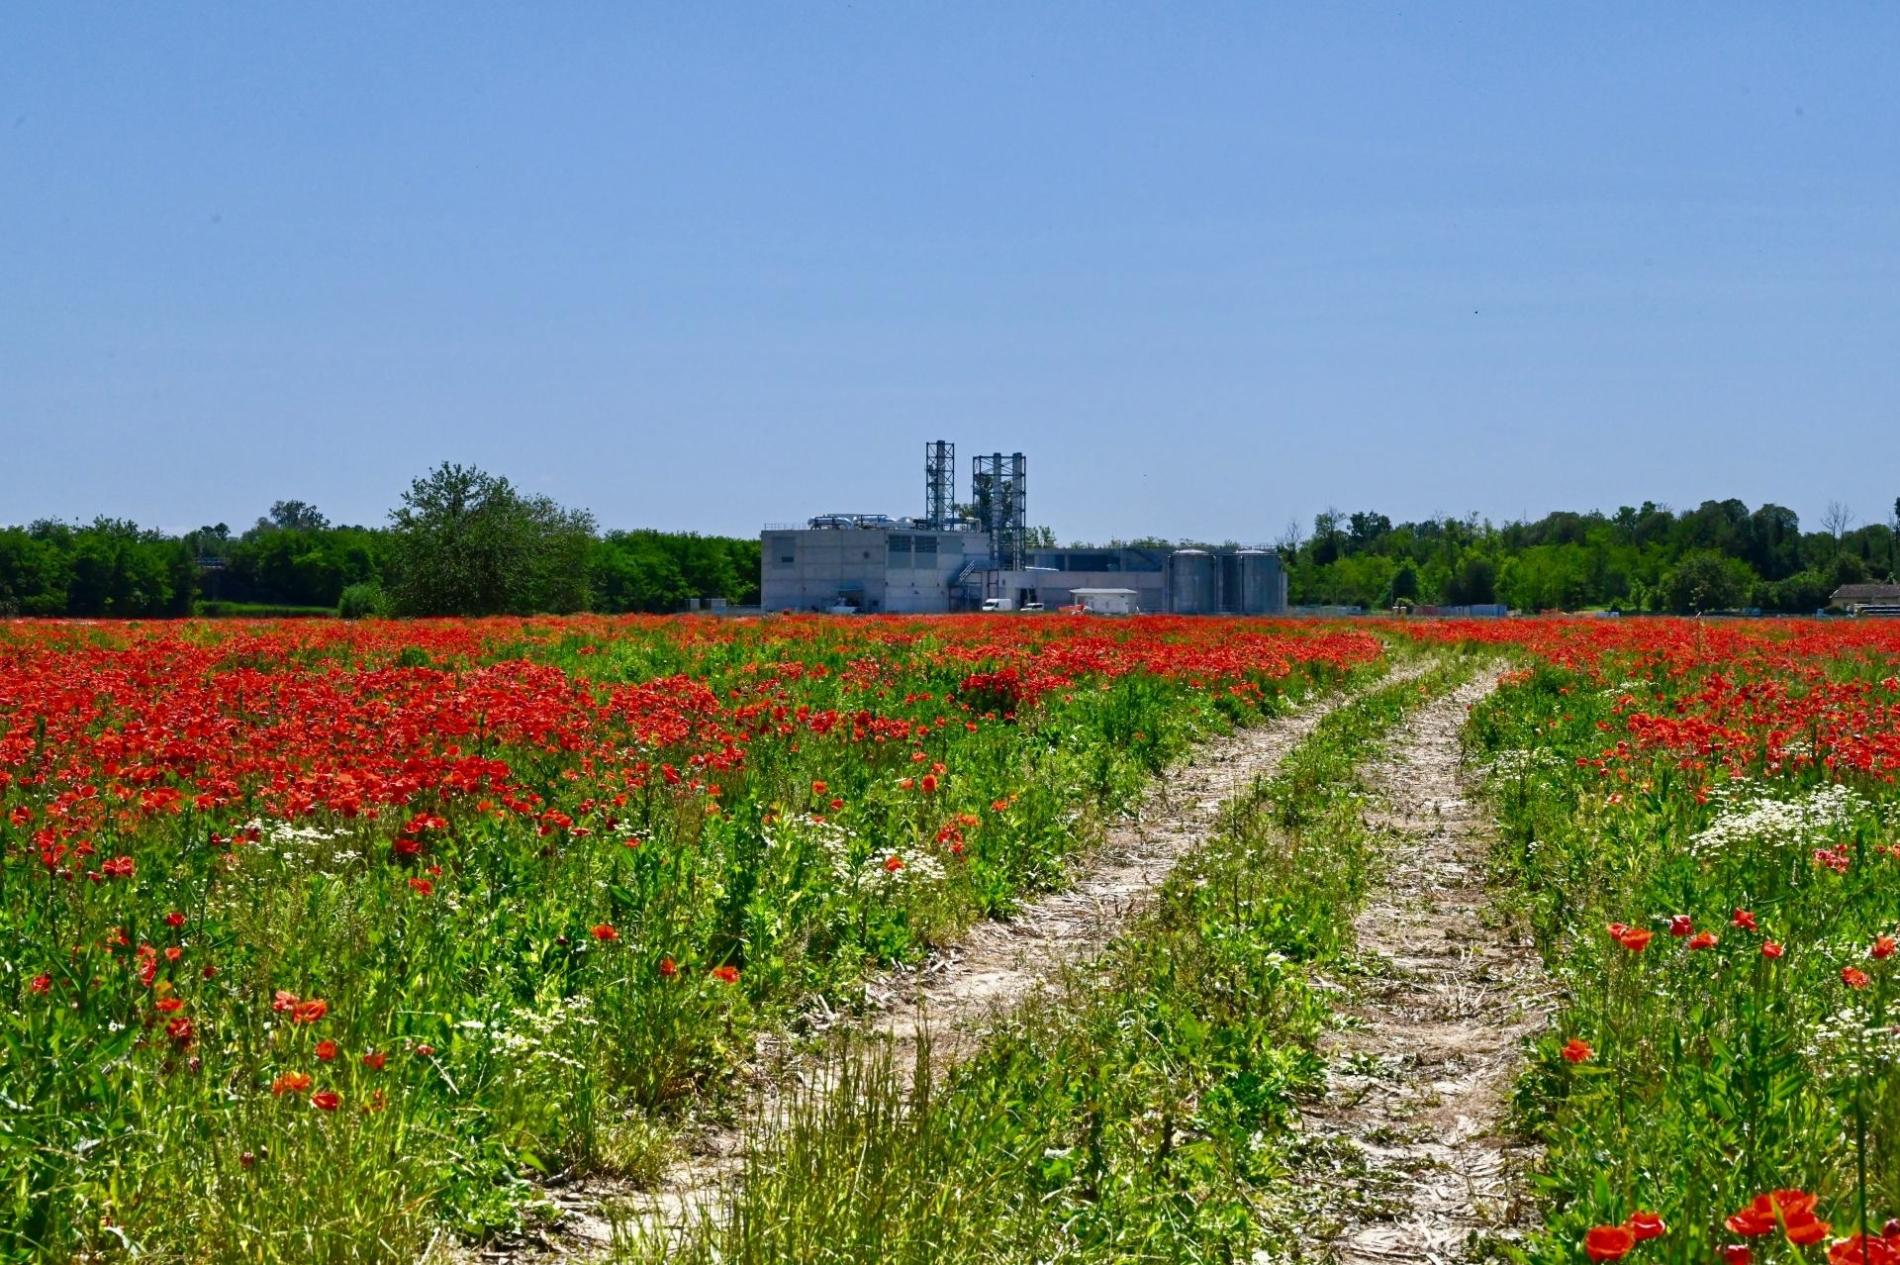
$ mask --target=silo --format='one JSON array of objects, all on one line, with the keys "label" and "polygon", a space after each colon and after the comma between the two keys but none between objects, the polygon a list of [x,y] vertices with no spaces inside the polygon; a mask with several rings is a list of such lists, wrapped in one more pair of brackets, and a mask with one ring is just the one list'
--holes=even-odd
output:
[{"label": "silo", "polygon": [[1242,550],[1237,555],[1240,591],[1238,610],[1242,613],[1252,615],[1282,613],[1285,609],[1285,575],[1277,554],[1267,550]]},{"label": "silo", "polygon": [[1210,614],[1217,610],[1218,575],[1216,559],[1206,551],[1184,548],[1173,553],[1169,560],[1168,589],[1168,605],[1171,612],[1181,614]]},{"label": "silo", "polygon": [[1242,590],[1240,564],[1238,554],[1230,552],[1218,552],[1216,556],[1219,584],[1217,594],[1217,609],[1224,614],[1242,613]]}]

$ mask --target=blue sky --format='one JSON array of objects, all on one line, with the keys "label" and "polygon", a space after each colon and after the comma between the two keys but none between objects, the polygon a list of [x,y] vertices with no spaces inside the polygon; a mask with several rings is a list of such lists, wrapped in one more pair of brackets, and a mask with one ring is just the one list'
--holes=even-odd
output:
[{"label": "blue sky", "polygon": [[1884,519],[1900,489],[1900,25],[1896,5],[1044,5],[1008,4],[7,6],[0,32],[0,522],[107,512],[170,528],[249,520],[280,496],[312,500],[340,521],[380,521],[408,479],[443,458],[476,463],[619,525],[739,532],[832,509],[920,512],[923,442],[943,436],[973,451],[1027,452],[1030,517],[1068,539],[1151,534],[1262,541],[1329,505],[1407,517],[1475,511],[1492,517],[1730,496],[1788,503],[1813,527],[1829,499]]}]

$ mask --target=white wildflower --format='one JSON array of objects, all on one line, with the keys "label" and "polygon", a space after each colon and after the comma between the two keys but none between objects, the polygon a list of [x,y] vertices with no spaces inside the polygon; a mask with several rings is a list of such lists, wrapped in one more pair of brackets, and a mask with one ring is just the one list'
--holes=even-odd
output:
[{"label": "white wildflower", "polygon": [[1700,855],[1712,855],[1748,842],[1773,846],[1805,846],[1829,842],[1872,806],[1865,798],[1841,784],[1825,784],[1795,799],[1770,798],[1758,787],[1738,785],[1719,789],[1711,796],[1724,805],[1710,825],[1691,838],[1691,850]]}]

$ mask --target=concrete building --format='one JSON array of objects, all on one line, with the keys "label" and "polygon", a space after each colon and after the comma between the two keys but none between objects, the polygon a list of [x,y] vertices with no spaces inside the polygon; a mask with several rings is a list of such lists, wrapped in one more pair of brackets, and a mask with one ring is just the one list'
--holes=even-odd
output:
[{"label": "concrete building", "polygon": [[985,536],[972,530],[941,530],[881,515],[833,514],[812,518],[806,526],[770,526],[762,533],[761,602],[764,611],[823,611],[842,606],[863,612],[938,613],[953,610],[952,588],[969,563],[986,558]]}]

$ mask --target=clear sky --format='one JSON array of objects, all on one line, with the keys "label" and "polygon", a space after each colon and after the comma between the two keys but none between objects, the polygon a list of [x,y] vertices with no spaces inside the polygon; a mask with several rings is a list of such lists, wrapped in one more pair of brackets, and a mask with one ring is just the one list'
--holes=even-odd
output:
[{"label": "clear sky", "polygon": [[475,463],[620,525],[735,532],[832,509],[922,512],[922,444],[940,436],[973,451],[1027,452],[1029,517],[1066,539],[1145,535],[1266,540],[1325,506],[1493,516],[1732,496],[1790,504],[1814,528],[1829,499],[1884,519],[1900,477],[1900,6],[1888,4],[1037,4],[9,5],[0,10],[0,522],[109,513],[176,530],[220,519],[241,527],[279,497],[312,500],[338,521],[380,522],[410,477],[445,458]]}]

